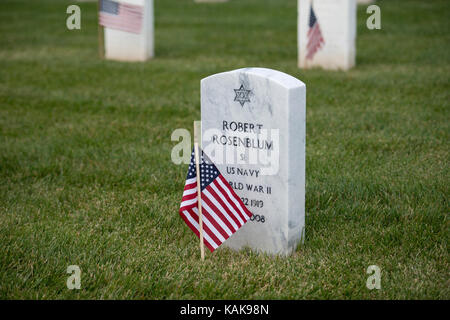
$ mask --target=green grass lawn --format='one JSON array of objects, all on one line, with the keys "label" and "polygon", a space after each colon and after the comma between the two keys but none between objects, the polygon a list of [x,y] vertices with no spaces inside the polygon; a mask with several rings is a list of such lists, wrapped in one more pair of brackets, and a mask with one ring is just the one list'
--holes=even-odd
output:
[{"label": "green grass lawn", "polygon": [[[196,4],[190,0],[156,0],[156,58],[145,63],[122,63],[98,59],[96,3],[78,3],[82,11],[82,30],[68,31],[65,26],[67,1],[1,0],[0,7],[0,299],[334,299],[450,299],[449,222],[450,25],[448,1],[378,1],[382,14],[382,30],[367,30],[365,6],[358,7],[357,67],[348,72],[297,69],[297,0],[235,0],[222,4]],[[188,166],[171,163],[171,132],[178,127],[192,130],[192,121],[200,119],[200,79],[209,75],[250,65],[276,69],[297,77],[307,84],[306,242],[289,258],[226,250],[207,253],[205,263],[200,263],[198,240],[177,214]],[[382,269],[382,290],[366,289],[366,268],[374,263]],[[81,290],[67,290],[68,265],[81,266]]]}]

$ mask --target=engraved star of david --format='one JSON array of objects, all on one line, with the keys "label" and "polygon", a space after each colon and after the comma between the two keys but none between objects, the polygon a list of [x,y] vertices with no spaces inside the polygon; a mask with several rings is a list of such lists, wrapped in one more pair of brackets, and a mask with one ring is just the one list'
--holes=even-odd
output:
[{"label": "engraved star of david", "polygon": [[245,103],[246,102],[250,102],[249,95],[251,91],[251,90],[246,90],[242,84],[239,89],[234,89],[236,95],[234,101],[238,101],[241,104],[242,108]]}]

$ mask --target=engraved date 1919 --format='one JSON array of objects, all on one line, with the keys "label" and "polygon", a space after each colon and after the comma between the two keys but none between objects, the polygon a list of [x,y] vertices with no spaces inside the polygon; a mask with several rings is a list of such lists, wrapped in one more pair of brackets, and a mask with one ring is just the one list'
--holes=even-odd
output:
[{"label": "engraved date 1919", "polygon": [[243,197],[241,197],[241,199],[245,206],[255,207],[258,208],[263,208],[264,204],[263,200],[250,199]]}]

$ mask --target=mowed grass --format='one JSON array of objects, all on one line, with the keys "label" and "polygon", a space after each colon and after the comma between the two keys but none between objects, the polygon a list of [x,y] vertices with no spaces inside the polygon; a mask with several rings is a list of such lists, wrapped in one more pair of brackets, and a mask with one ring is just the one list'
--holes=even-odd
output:
[{"label": "mowed grass", "polygon": [[[145,63],[123,63],[98,59],[96,3],[77,3],[82,9],[82,30],[70,31],[65,28],[67,1],[36,1],[2,0],[0,10],[0,299],[450,299],[449,228],[449,116],[450,30],[448,1],[378,1],[382,14],[382,30],[367,30],[365,6],[358,7],[357,67],[348,72],[298,69],[296,41],[297,0],[236,0],[221,4],[196,4],[190,0],[156,0],[156,58]],[[303,80],[307,86],[307,143],[306,240],[288,259],[245,251],[218,250],[200,262],[197,239],[177,214],[187,167],[171,163],[171,132],[178,127],[192,130],[192,121],[200,119],[200,80],[208,75],[247,66],[274,68]],[[380,266],[382,290],[366,289],[367,267],[374,264]],[[68,265],[81,266],[81,290],[67,290]]]}]

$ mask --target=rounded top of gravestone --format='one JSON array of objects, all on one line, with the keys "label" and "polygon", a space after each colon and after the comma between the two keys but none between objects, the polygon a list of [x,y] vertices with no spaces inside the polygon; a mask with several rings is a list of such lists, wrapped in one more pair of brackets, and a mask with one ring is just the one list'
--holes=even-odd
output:
[{"label": "rounded top of gravestone", "polygon": [[294,77],[282,72],[275,70],[267,68],[253,67],[248,67],[225,72],[212,75],[201,80],[202,82],[212,80],[215,78],[221,78],[221,77],[236,73],[243,76],[250,75],[260,77],[277,83],[287,89],[292,89],[306,86],[303,82]]}]

